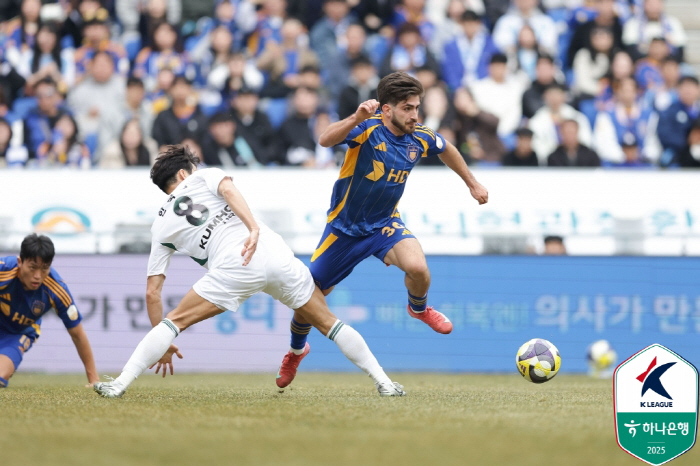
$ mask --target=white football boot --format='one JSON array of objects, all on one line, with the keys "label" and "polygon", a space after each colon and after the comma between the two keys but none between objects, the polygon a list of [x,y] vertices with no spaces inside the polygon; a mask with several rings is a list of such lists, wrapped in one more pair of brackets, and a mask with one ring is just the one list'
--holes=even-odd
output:
[{"label": "white football boot", "polygon": [[120,398],[125,394],[126,389],[123,385],[112,378],[105,376],[111,380],[108,382],[98,382],[93,385],[94,390],[101,396],[107,398]]},{"label": "white football boot", "polygon": [[380,396],[404,396],[407,394],[404,390],[402,385],[397,382],[392,382],[391,384],[387,384],[375,383]]}]

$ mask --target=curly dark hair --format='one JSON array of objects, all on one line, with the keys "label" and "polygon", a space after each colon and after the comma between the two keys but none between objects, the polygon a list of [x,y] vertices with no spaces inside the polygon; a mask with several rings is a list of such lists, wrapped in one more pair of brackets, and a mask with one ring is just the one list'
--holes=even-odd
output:
[{"label": "curly dark hair", "polygon": [[150,176],[152,180],[162,191],[167,193],[168,187],[177,181],[176,177],[179,170],[183,169],[191,174],[194,168],[200,163],[200,159],[185,145],[180,144],[166,146],[165,150],[160,153],[151,169]]},{"label": "curly dark hair", "polygon": [[416,95],[422,98],[424,95],[424,90],[422,84],[416,79],[404,72],[394,72],[381,79],[377,87],[377,95],[381,109],[384,104],[396,105],[400,102],[404,101],[411,97]]}]

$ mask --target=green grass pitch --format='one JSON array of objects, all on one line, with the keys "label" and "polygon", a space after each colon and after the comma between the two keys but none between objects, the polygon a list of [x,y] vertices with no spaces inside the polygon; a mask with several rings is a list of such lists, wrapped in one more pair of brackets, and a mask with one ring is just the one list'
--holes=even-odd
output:
[{"label": "green grass pitch", "polygon": [[[611,381],[561,375],[544,385],[529,384],[516,373],[504,375],[428,374],[394,373],[394,379],[404,384],[409,396],[402,398],[380,398],[369,379],[357,373],[300,373],[292,388],[278,394],[272,374],[177,374],[164,380],[151,374],[140,377],[122,399],[103,399],[82,385],[83,377],[71,375],[39,375],[17,373],[8,389],[0,390],[0,464],[29,466],[130,465],[300,465],[392,465],[577,466],[636,465],[642,463],[623,452],[617,445],[614,436]],[[700,451],[696,448],[670,463],[675,466],[700,465]]]}]

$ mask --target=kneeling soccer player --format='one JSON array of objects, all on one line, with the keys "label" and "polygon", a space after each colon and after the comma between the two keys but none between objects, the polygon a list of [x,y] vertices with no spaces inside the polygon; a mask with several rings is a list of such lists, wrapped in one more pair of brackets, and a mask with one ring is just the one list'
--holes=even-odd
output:
[{"label": "kneeling soccer player", "polygon": [[[137,347],[118,378],[111,382],[96,383],[93,388],[104,397],[120,397],[134,380],[148,368],[158,363],[157,371],[169,367],[172,374],[172,354],[182,357],[173,341],[183,330],[196,323],[228,310],[235,311],[247,298],[258,292],[265,292],[302,315],[316,328],[339,346],[344,355],[371,377],[381,396],[401,396],[405,394],[400,384],[392,382],[382,369],[359,333],[336,318],[330,311],[320,290],[315,286],[309,269],[296,258],[280,236],[254,218],[241,194],[223,171],[216,168],[197,170],[198,158],[184,145],[168,147],[158,158],[151,171],[152,180],[168,197],[152,227],[153,242],[148,266],[147,305],[150,320],[154,326]],[[163,319],[161,292],[170,258],[176,250],[186,254],[209,270],[185,296],[176,308]]]},{"label": "kneeling soccer player", "polygon": [[18,368],[25,354],[39,337],[42,316],[54,309],[70,335],[85,368],[89,384],[99,381],[95,365],[92,350],[86,333],[81,323],[82,318],[66,285],[58,274],[51,266],[55,253],[54,245],[49,237],[32,234],[25,237],[21,244],[19,257],[11,256],[0,258],[0,388],[7,387],[10,378]]}]

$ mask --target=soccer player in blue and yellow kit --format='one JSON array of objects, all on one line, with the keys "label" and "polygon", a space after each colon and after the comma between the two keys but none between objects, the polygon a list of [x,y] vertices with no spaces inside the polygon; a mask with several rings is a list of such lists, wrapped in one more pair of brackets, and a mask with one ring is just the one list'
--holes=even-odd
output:
[{"label": "soccer player in blue and yellow kit", "polygon": [[51,266],[55,254],[54,245],[48,237],[31,234],[23,239],[19,256],[0,257],[0,388],[6,388],[10,378],[18,368],[25,354],[39,337],[42,316],[53,309],[62,320],[71,337],[85,368],[89,385],[99,380],[95,366],[92,350],[86,333],[81,323],[81,316],[66,285],[58,274]]},{"label": "soccer player in blue and yellow kit", "polygon": [[[348,146],[344,162],[334,187],[326,227],[318,246],[311,259],[310,269],[316,283],[326,295],[364,259],[373,255],[388,265],[395,265],[405,272],[405,282],[408,292],[408,312],[411,317],[421,320],[438,333],[446,334],[452,332],[452,324],[446,316],[427,305],[427,296],[430,283],[430,274],[423,251],[417,239],[405,226],[397,210],[408,176],[421,157],[437,156],[464,181],[474,198],[481,204],[488,202],[488,192],[474,177],[458,150],[439,134],[418,123],[418,111],[424,91],[420,82],[403,72],[395,72],[383,78],[377,86],[378,101],[372,100],[361,103],[354,115],[329,126],[319,138],[320,145],[328,147],[343,143]],[[291,323],[292,338],[290,350],[285,356],[277,376],[277,384],[281,389],[291,383],[301,360],[310,351],[306,339],[311,326],[296,312]]]}]

